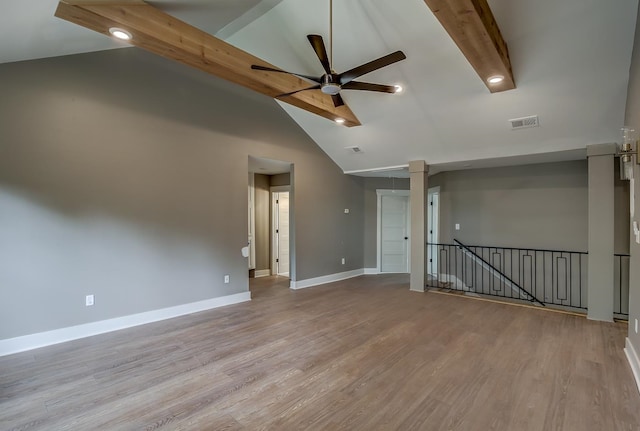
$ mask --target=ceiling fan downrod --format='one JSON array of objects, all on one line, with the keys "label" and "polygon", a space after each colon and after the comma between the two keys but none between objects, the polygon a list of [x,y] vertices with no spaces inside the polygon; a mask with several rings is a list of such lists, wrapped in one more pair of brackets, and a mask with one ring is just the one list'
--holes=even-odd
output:
[{"label": "ceiling fan downrod", "polygon": [[333,0],[330,0],[330,13],[329,22],[330,26],[329,39],[329,54],[330,58],[329,58],[331,73],[335,73],[333,66]]}]

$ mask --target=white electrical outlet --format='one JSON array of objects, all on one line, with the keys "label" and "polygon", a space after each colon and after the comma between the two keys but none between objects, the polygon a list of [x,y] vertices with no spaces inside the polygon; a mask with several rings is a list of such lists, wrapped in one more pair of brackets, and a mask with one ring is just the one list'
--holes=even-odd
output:
[{"label": "white electrical outlet", "polygon": [[85,305],[88,306],[93,306],[94,304],[94,296],[93,294],[91,295],[86,295],[85,300]]},{"label": "white electrical outlet", "polygon": [[460,224],[456,223],[455,226],[455,230],[460,230]]},{"label": "white electrical outlet", "polygon": [[346,261],[345,257],[344,259],[343,257],[341,260],[342,265],[344,265]]},{"label": "white electrical outlet", "polygon": [[228,275],[224,275],[224,283],[227,284],[230,282],[230,276]]},{"label": "white electrical outlet", "polygon": [[347,214],[351,211],[347,208],[345,208],[344,211],[345,214]]}]

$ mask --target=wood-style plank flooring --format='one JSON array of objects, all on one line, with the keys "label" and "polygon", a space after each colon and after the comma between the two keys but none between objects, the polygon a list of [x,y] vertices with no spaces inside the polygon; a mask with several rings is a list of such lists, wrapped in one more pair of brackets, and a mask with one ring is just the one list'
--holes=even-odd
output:
[{"label": "wood-style plank flooring", "polygon": [[554,430],[599,431],[640,430],[640,398],[623,350],[626,325],[593,322],[580,317],[437,294],[409,292],[407,276],[367,276],[298,291],[290,291],[285,280],[270,277],[252,282],[253,301],[0,358],[0,430],[478,430]]}]

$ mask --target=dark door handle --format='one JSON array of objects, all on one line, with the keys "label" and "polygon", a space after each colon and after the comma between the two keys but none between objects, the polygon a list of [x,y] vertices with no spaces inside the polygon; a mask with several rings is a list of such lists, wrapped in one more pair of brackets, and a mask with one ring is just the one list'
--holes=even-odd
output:
[{"label": "dark door handle", "polygon": [[405,236],[404,239],[407,240],[408,240],[408,237]]}]

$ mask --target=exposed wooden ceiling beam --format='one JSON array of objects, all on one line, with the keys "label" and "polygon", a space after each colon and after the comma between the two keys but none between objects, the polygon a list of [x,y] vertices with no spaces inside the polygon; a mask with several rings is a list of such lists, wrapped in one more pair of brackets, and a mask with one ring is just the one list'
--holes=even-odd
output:
[{"label": "exposed wooden ceiling beam", "polygon": [[[492,93],[504,91],[516,88],[507,47],[489,6],[486,0],[424,0],[429,7]],[[503,76],[505,80],[496,84],[489,84],[488,79],[494,76]]]},{"label": "exposed wooden ceiling beam", "polygon": [[[141,0],[61,0],[58,5],[55,16],[106,35],[110,37],[109,29],[113,27],[122,28],[132,34],[131,44],[169,59],[177,61],[272,97],[299,89],[311,86],[310,82],[288,74],[267,72],[251,69],[252,64],[276,67],[209,34],[171,16]],[[359,121],[347,105],[335,107],[331,97],[318,91],[306,91],[278,99],[331,120],[343,118],[347,127],[360,125]]]}]

